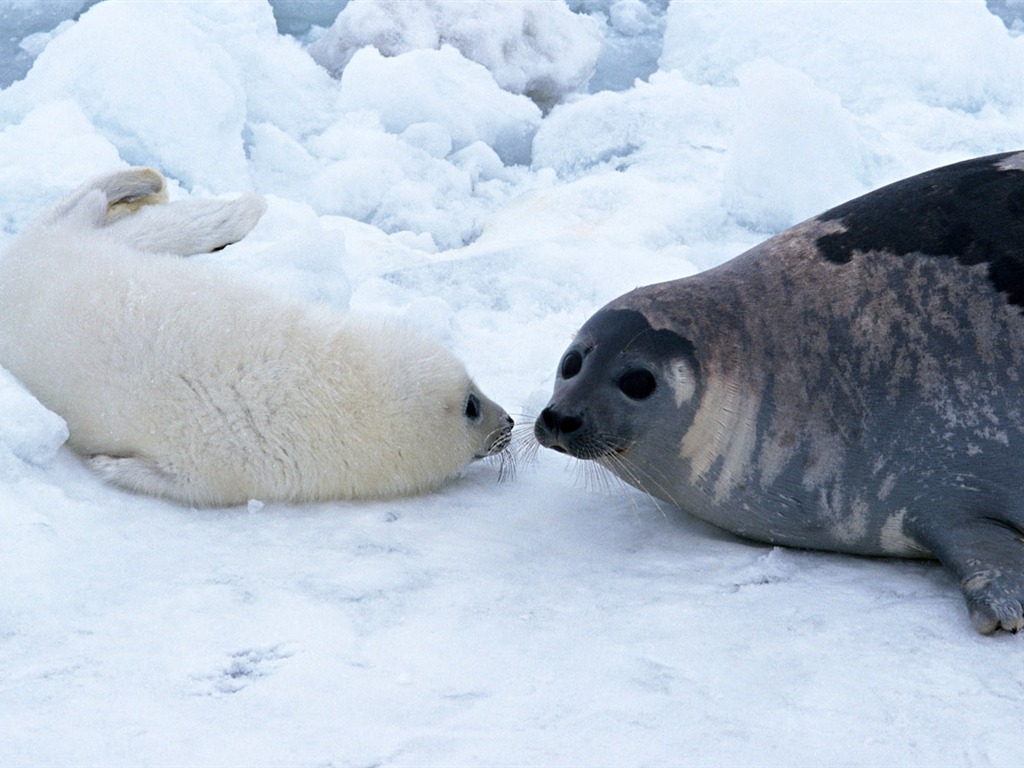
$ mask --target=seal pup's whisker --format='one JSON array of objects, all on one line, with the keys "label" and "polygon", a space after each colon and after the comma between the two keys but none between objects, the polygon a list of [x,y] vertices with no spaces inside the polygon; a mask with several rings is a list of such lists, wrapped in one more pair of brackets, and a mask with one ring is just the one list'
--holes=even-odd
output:
[{"label": "seal pup's whisker", "polygon": [[490,464],[497,464],[497,482],[501,483],[515,480],[517,469],[517,460],[514,450],[509,445],[498,452],[490,454],[483,460]]},{"label": "seal pup's whisker", "polygon": [[540,447],[533,434],[535,417],[524,414],[516,418],[516,424],[513,428],[511,447],[516,454],[517,461],[522,464],[532,463],[535,459]]}]

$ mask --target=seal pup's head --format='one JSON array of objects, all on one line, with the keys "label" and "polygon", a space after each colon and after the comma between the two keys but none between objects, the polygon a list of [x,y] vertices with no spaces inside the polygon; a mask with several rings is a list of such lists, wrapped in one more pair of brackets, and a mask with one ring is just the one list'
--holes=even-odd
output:
[{"label": "seal pup's head", "polygon": [[335,359],[342,361],[340,375],[324,383],[343,407],[344,417],[337,420],[346,425],[335,455],[344,459],[345,472],[339,472],[336,481],[351,483],[345,495],[355,498],[378,498],[431,491],[474,461],[490,457],[502,458],[510,443],[514,421],[502,407],[483,394],[460,360],[436,340],[401,324],[349,319],[344,322],[345,332],[334,337]]}]

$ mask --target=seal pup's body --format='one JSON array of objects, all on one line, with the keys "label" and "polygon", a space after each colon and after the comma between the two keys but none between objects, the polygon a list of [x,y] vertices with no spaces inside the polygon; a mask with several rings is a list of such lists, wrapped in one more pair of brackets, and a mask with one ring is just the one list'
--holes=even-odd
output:
[{"label": "seal pup's body", "polygon": [[512,421],[503,410],[479,393],[460,363],[443,348],[401,326],[358,321],[341,314],[278,298],[209,266],[179,256],[213,250],[244,237],[261,216],[266,204],[254,194],[229,201],[193,200],[164,205],[164,181],[154,170],[134,169],[91,181],[43,216],[15,242],[0,262],[0,364],[20,379],[41,402],[67,420],[71,444],[106,479],[130,489],[203,506],[240,504],[250,499],[296,501],[387,497],[429,491],[477,458],[503,450]]},{"label": "seal pup's body", "polygon": [[1020,630],[1024,597],[1024,272],[1024,152],[969,161],[907,179],[856,199],[782,233],[720,267],[689,278],[640,288],[609,303],[583,326],[559,366],[553,397],[534,427],[540,444],[602,464],[630,484],[732,532],[769,543],[871,555],[936,557],[958,576],[978,631]]}]

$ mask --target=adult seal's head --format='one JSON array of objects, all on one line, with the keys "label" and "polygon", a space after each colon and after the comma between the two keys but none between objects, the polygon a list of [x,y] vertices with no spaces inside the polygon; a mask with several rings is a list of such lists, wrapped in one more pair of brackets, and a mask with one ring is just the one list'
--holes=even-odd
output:
[{"label": "adult seal's head", "polygon": [[739,535],[777,544],[864,554],[938,558],[958,577],[978,631],[1019,630],[1024,624],[1024,509],[1019,489],[1024,459],[1024,152],[961,162],[882,188],[790,229],[718,268],[690,278],[640,288],[612,301],[585,324],[559,362],[553,396],[534,426],[539,444],[607,467],[628,483]]},{"label": "adult seal's head", "polygon": [[[678,442],[664,439],[666,420],[678,424],[680,408],[694,399],[699,381],[700,366],[691,341],[673,330],[652,328],[643,314],[632,309],[606,308],[598,313],[582,328],[560,362],[554,395],[535,426],[536,435],[543,445],[578,458],[600,460],[622,466],[614,457],[648,452],[653,443],[660,443],[659,448],[670,449]],[[654,450],[652,459],[660,454]]]}]

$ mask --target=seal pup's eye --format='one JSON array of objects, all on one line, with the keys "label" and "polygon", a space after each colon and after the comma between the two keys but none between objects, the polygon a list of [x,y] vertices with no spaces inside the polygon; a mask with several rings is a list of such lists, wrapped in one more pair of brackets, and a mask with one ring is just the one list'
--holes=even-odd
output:
[{"label": "seal pup's eye", "polygon": [[618,388],[628,397],[635,400],[642,400],[651,396],[656,388],[655,376],[643,368],[629,371],[622,375],[618,381]]},{"label": "seal pup's eye", "polygon": [[560,371],[563,378],[568,379],[573,377],[579,373],[581,369],[583,359],[581,354],[577,351],[571,351],[564,356],[560,367]]},{"label": "seal pup's eye", "polygon": [[465,410],[465,416],[471,420],[477,420],[480,416],[480,404],[478,399],[474,394],[470,394],[467,400]]}]

